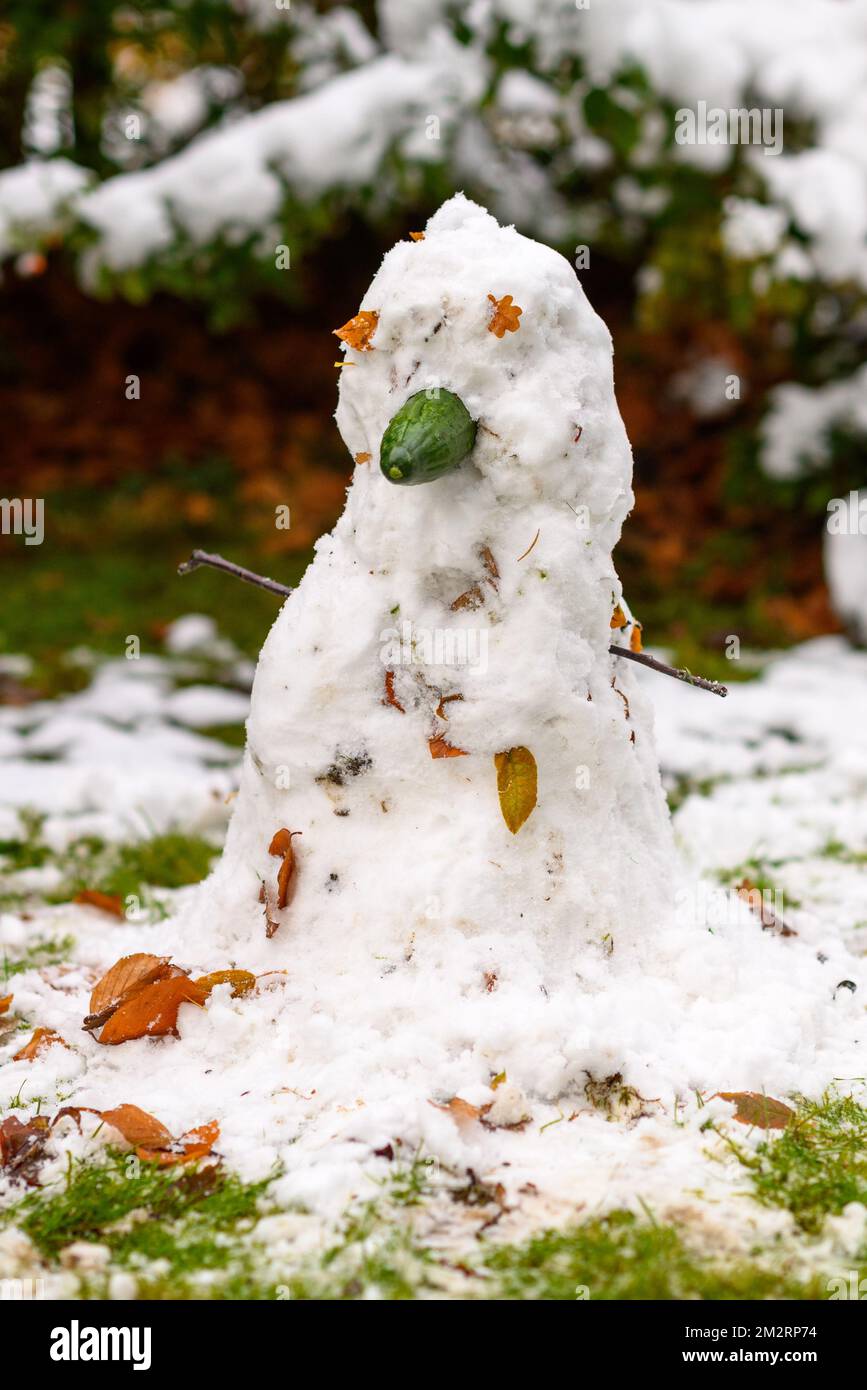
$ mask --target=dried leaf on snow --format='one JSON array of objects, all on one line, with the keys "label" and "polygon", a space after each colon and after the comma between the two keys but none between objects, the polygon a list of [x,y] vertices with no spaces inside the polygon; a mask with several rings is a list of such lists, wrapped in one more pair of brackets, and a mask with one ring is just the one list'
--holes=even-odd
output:
[{"label": "dried leaf on snow", "polygon": [[134,1146],[145,1146],[149,1148],[167,1148],[173,1142],[171,1133],[156,1117],[132,1104],[123,1104],[114,1108],[97,1112],[103,1120],[119,1131],[127,1142]]},{"label": "dried leaf on snow", "polygon": [[784,1103],[760,1093],[748,1092],[719,1092],[719,1097],[736,1105],[734,1119],[743,1124],[763,1129],[785,1129],[795,1117],[795,1111]]},{"label": "dried leaf on snow", "polygon": [[107,1021],[119,1006],[132,998],[136,993],[155,982],[179,973],[171,964],[169,958],[143,953],[137,953],[122,958],[98,981],[91,995],[88,1015],[83,1024],[86,1031],[100,1026]]},{"label": "dried leaf on snow", "polygon": [[497,777],[497,786],[501,810],[507,827],[515,835],[527,819],[537,804],[537,765],[534,756],[527,748],[519,746],[494,755]]},{"label": "dried leaf on snow", "polygon": [[0,1015],[1,1015],[7,1012],[13,1000],[14,996],[13,994],[8,994],[10,995],[0,997]]},{"label": "dried leaf on snow", "polygon": [[291,832],[284,828],[277,831],[273,837],[269,846],[269,854],[282,859],[278,875],[277,909],[282,909],[287,906],[296,886],[296,860],[292,842],[293,836],[303,833],[298,831]]},{"label": "dried leaf on snow", "polygon": [[404,714],[405,710],[396,697],[394,687],[395,674],[393,670],[386,670],[384,683],[385,691],[382,703],[397,709],[400,712]]},{"label": "dried leaf on snow", "polygon": [[488,326],[489,331],[502,340],[507,331],[514,332],[520,328],[520,317],[523,312],[522,308],[514,304],[512,294],[507,294],[498,300],[493,294],[489,294],[488,299],[495,307]]},{"label": "dried leaf on snow", "polygon": [[782,937],[788,937],[797,936],[797,932],[776,915],[762,890],[754,883],[746,878],[736,887],[737,894],[742,900],[746,901],[751,909],[759,918],[763,929],[773,932]]},{"label": "dried leaf on snow", "polygon": [[371,340],[376,330],[379,320],[379,314],[374,311],[360,310],[358,314],[337,330],[333,331],[336,336],[357,351],[368,351],[373,350]]},{"label": "dried leaf on snow", "polygon": [[58,1043],[68,1049],[69,1045],[58,1033],[48,1028],[37,1027],[29,1040],[11,1059],[17,1061],[23,1060],[32,1061],[42,1050]]},{"label": "dried leaf on snow", "polygon": [[73,901],[79,904],[93,907],[119,918],[124,918],[125,914],[122,900],[119,896],[107,894],[96,890],[85,889],[76,894]]},{"label": "dried leaf on snow", "polygon": [[467,756],[466,750],[459,749],[448,743],[444,738],[438,736],[430,738],[428,744],[431,757],[435,759]]},{"label": "dried leaf on snow", "polygon": [[630,649],[634,652],[639,653],[643,650],[642,631],[642,626],[640,622],[634,621],[630,637]]},{"label": "dried leaf on snow", "polygon": [[231,994],[234,999],[247,993],[256,986],[256,977],[252,972],[234,969],[224,969],[206,974],[197,978],[194,983],[209,994],[215,986],[226,983],[232,986]]},{"label": "dried leaf on snow", "polygon": [[143,1160],[156,1162],[163,1166],[174,1166],[210,1156],[214,1145],[220,1137],[220,1128],[217,1121],[211,1121],[189,1131],[168,1146],[143,1145],[136,1150],[138,1157]]},{"label": "dried leaf on snow", "polygon": [[610,622],[610,628],[616,630],[620,630],[627,626],[628,620],[624,611],[621,605],[617,604],[614,609]]},{"label": "dried leaf on snow", "polygon": [[143,1037],[177,1036],[177,1020],[180,1006],[187,1002],[203,1006],[209,993],[184,974],[160,980],[139,990],[116,1009],[105,1024],[98,1040],[101,1044],[112,1045]]},{"label": "dried leaf on snow", "polygon": [[49,1120],[44,1116],[37,1116],[24,1123],[15,1116],[9,1116],[0,1123],[0,1166],[12,1176],[22,1179],[30,1185],[36,1185],[36,1170],[50,1132]]}]

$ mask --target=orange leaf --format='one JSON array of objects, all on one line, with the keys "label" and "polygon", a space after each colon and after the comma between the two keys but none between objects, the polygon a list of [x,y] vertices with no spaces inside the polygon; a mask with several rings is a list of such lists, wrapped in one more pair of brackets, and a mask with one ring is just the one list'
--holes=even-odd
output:
[{"label": "orange leaf", "polygon": [[358,314],[340,328],[333,331],[335,336],[346,342],[350,347],[358,351],[368,351],[373,350],[371,340],[376,330],[379,320],[379,314],[374,311],[361,310]]},{"label": "orange leaf", "polygon": [[423,241],[425,238],[425,232],[412,232],[412,230],[409,234],[410,238],[415,242]]},{"label": "orange leaf", "polygon": [[371,454],[367,452],[360,452],[353,457],[356,464],[361,465],[369,463],[371,460]]},{"label": "orange leaf", "polygon": [[643,650],[642,633],[642,626],[640,622],[635,621],[630,636],[630,649],[634,652],[639,653]]},{"label": "orange leaf", "polygon": [[65,1047],[69,1047],[62,1037],[54,1031],[43,1027],[37,1027],[30,1039],[13,1057],[12,1061],[25,1060],[32,1061],[43,1049],[56,1044],[60,1044]]},{"label": "orange leaf", "polygon": [[203,1006],[209,992],[184,975],[178,975],[166,979],[162,979],[139,990],[116,1009],[106,1023],[98,1040],[101,1044],[112,1045],[143,1037],[177,1036],[177,1017],[181,1003],[188,1002]]},{"label": "orange leaf", "polygon": [[734,1119],[743,1124],[763,1129],[785,1129],[795,1117],[795,1112],[784,1103],[764,1095],[752,1092],[718,1092],[719,1097],[736,1105]]},{"label": "orange leaf", "polygon": [[84,1029],[90,1030],[103,1024],[119,1006],[147,986],[178,971],[176,967],[172,967],[168,958],[159,957],[146,953],[137,953],[122,958],[96,983],[90,998],[89,1013],[84,1022]]},{"label": "orange leaf", "polygon": [[284,828],[276,832],[269,846],[269,854],[283,859],[278,872],[278,889],[277,908],[282,909],[287,906],[296,886],[295,878],[296,862],[292,841],[293,836],[302,834],[298,831],[290,832]]},{"label": "orange leaf", "polygon": [[256,986],[256,976],[249,971],[241,970],[224,969],[204,975],[194,981],[195,985],[205,990],[209,994],[214,987],[221,984],[228,983],[232,985],[231,997],[236,998],[248,992]]},{"label": "orange leaf", "polygon": [[137,1149],[137,1156],[144,1161],[154,1161],[163,1166],[172,1166],[209,1156],[220,1135],[219,1123],[212,1121],[190,1130],[168,1148],[145,1146]]},{"label": "orange leaf", "polygon": [[619,630],[627,626],[628,620],[621,606],[617,604],[614,610],[610,622],[610,628]]},{"label": "orange leaf", "polygon": [[110,1124],[121,1133],[126,1141],[134,1146],[144,1145],[150,1148],[167,1148],[172,1142],[172,1135],[164,1125],[152,1115],[131,1104],[123,1104],[115,1108],[98,1112],[103,1120]]},{"label": "orange leaf", "polygon": [[441,737],[437,736],[429,739],[429,749],[432,759],[449,758],[463,756],[467,756],[466,750],[462,750],[451,745],[447,741]]},{"label": "orange leaf", "polygon": [[6,996],[0,997],[0,1014],[7,1012],[13,1000],[14,996],[15,995],[11,994]]},{"label": "orange leaf", "polygon": [[736,888],[737,895],[748,904],[753,913],[758,916],[763,929],[775,932],[780,936],[785,937],[798,936],[797,932],[786,924],[781,918],[777,917],[771,905],[760,888],[746,877]]},{"label": "orange leaf", "polygon": [[395,672],[391,670],[387,670],[385,674],[385,693],[382,704],[393,707],[402,713],[406,712],[404,708],[397,699],[394,689]]},{"label": "orange leaf", "polygon": [[106,894],[99,891],[90,889],[81,891],[75,895],[73,901],[79,904],[88,905],[120,918],[125,916],[122,899],[118,896]]},{"label": "orange leaf", "polygon": [[487,297],[494,306],[494,311],[488,326],[489,331],[495,334],[498,338],[502,339],[507,331],[514,332],[520,328],[520,317],[523,312],[522,308],[513,304],[513,297],[509,294],[498,300],[492,293]]},{"label": "orange leaf", "polygon": [[471,1104],[459,1096],[455,1096],[446,1104],[438,1104],[434,1102],[429,1102],[436,1108],[450,1115],[453,1120],[460,1126],[481,1121],[486,1109],[491,1107],[480,1108]]}]

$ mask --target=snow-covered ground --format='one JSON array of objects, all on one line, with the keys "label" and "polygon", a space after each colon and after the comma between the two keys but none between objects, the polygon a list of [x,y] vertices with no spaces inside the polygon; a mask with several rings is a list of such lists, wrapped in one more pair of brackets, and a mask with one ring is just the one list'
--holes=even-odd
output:
[{"label": "snow-covered ground", "polygon": [[[523,1092],[510,1076],[493,1091],[479,1081],[466,1085],[470,1041],[445,1058],[445,1032],[433,1025],[435,1001],[420,998],[387,1049],[376,1032],[375,1008],[323,978],[319,1002],[304,1020],[290,956],[254,997],[231,999],[228,985],[215,989],[205,1010],[182,1005],[179,1038],[102,1047],[80,1029],[94,980],[122,955],[139,950],[168,951],[194,973],[219,966],[246,968],[248,960],[192,960],[164,921],[119,921],[78,903],[46,908],[37,898],[54,885],[50,868],[24,871],[21,884],[33,895],[25,910],[0,914],[0,944],[11,956],[41,937],[75,937],[69,964],[14,977],[14,1006],[32,1025],[56,1029],[70,1046],[46,1048],[34,1061],[10,1061],[23,1034],[1,1048],[0,1106],[79,1104],[105,1108],[131,1101],[157,1115],[175,1133],[216,1117],[221,1125],[220,1153],[246,1177],[264,1176],[279,1161],[278,1199],[313,1209],[326,1228],[354,1198],[365,1198],[388,1172],[387,1144],[409,1159],[421,1147],[449,1172],[473,1172],[504,1187],[510,1208],[497,1233],[510,1239],[545,1224],[639,1204],[689,1220],[719,1251],[740,1250],[792,1227],[788,1213],[759,1208],[744,1195],[742,1172],[707,1126],[708,1118],[732,1127],[732,1106],[715,1097],[653,1089],[654,1075],[607,1108],[592,1105],[583,1076],[555,1102]],[[867,921],[867,737],[863,717],[867,655],[830,636],[766,659],[757,680],[733,685],[726,701],[645,672],[665,777],[683,796],[674,823],[684,859],[683,890],[688,917],[701,894],[752,876],[783,894],[774,906],[797,937],[763,933],[758,918],[735,909],[720,929],[729,941],[741,939],[745,973],[763,958],[770,973],[808,991],[816,968],[824,971],[826,1002],[809,1013],[801,997],[791,1015],[801,1034],[771,1035],[760,1012],[763,986],[722,965],[717,997],[690,1003],[681,1021],[684,1075],[707,1067],[701,1051],[716,1048],[719,1089],[819,1092],[834,1079],[858,1087]],[[194,686],[194,654],[105,662],[79,694],[2,711],[2,839],[15,838],[23,807],[45,813],[44,836],[59,849],[86,832],[126,841],[168,826],[214,833],[226,822],[238,755],[194,728],[242,718],[246,698],[223,687]],[[688,999],[689,952],[668,996],[656,978],[626,1002],[637,1020],[624,1035],[672,1068],[658,1036],[677,1037],[660,1012]],[[548,1035],[543,1002],[515,996],[511,1037],[499,1015],[503,1056]],[[599,1037],[586,1038],[587,1055],[597,1058],[596,1084],[619,1069],[633,1085],[642,1068]],[[827,1227],[827,1253],[843,1260],[864,1235],[863,1207]],[[475,1105],[495,1101],[486,1123],[435,1107],[452,1093]],[[62,1173],[65,1151],[97,1147],[70,1125],[44,1175]],[[613,1027],[598,995],[582,1021],[588,1033]],[[729,1044],[721,1031],[727,993],[739,1003]],[[451,1032],[483,1026],[467,1000]],[[429,1065],[437,1086],[427,1097],[410,1084]],[[495,1038],[486,1024],[492,1076],[500,1067]],[[414,1067],[394,1053],[402,1047],[414,1053]],[[801,961],[776,970],[783,952]],[[761,1136],[733,1127],[748,1145]]]}]

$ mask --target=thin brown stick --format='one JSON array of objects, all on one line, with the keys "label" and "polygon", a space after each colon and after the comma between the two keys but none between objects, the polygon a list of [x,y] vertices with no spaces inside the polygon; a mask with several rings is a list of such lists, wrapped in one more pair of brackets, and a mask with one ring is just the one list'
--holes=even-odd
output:
[{"label": "thin brown stick", "polygon": [[626,648],[611,645],[609,649],[612,655],[625,658],[646,666],[656,671],[715,694],[724,698],[728,693],[728,688],[719,682],[711,680],[695,675],[685,668],[674,668],[645,653],[638,653]]},{"label": "thin brown stick", "polygon": [[[179,575],[187,575],[202,566],[208,566],[229,574],[241,580],[282,596],[287,596],[292,593],[292,589],[271,579],[257,574],[218,555],[197,549],[192,552],[189,560],[178,566]],[[612,645],[609,649],[612,655],[627,658],[661,673],[723,697],[728,694],[727,687],[718,682],[694,675],[685,669],[671,667],[644,653],[637,653],[625,648]]]},{"label": "thin brown stick", "polygon": [[183,575],[189,574],[201,566],[208,566],[230,574],[244,581],[279,595],[286,596],[292,593],[292,589],[269,578],[261,576],[218,555],[195,549],[189,559],[178,567],[178,574]]}]

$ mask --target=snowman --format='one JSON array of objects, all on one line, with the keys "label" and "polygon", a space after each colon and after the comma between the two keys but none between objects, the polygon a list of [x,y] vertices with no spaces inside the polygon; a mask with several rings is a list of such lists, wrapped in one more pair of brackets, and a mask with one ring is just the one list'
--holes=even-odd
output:
[{"label": "snowman", "polygon": [[499,989],[532,966],[543,992],[628,960],[635,968],[670,916],[674,852],[647,704],[629,662],[615,659],[610,646],[640,644],[611,557],[632,502],[630,445],[614,397],[611,338],[566,261],[458,194],[442,206],[425,229],[388,252],[355,317],[338,332],[344,352],[336,421],[356,465],[344,512],[280,613],[264,645],[255,678],[241,783],[222,860],[199,900],[215,953],[330,975],[346,971],[360,982],[411,969],[422,958],[454,962],[449,990]]}]

